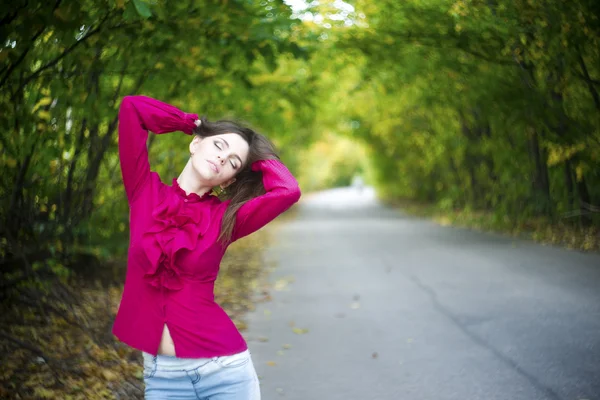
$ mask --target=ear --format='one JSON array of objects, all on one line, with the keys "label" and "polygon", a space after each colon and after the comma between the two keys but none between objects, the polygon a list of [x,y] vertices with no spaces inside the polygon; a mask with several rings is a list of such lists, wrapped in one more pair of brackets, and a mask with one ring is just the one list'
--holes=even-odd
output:
[{"label": "ear", "polygon": [[225,189],[226,188],[230,185],[236,181],[236,180],[237,179],[233,178],[228,181],[221,184],[220,187],[221,189]]},{"label": "ear", "polygon": [[201,137],[197,135],[196,134],[191,142],[190,141],[189,148],[190,154],[194,154],[196,151],[196,149],[201,140]]}]

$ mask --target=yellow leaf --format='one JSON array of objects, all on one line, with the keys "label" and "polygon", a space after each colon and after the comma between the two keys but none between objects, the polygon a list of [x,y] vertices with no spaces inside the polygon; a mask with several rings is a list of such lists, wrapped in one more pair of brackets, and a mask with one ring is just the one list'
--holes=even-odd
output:
[{"label": "yellow leaf", "polygon": [[527,39],[525,35],[526,34],[521,34],[519,35],[520,39],[520,40],[522,44],[526,44],[527,43]]},{"label": "yellow leaf", "polygon": [[50,97],[44,97],[35,105],[33,110],[34,112],[38,110],[40,107],[50,105],[52,102],[52,98]]},{"label": "yellow leaf", "polygon": [[269,366],[275,366],[276,364],[276,362],[272,361],[268,361],[265,363]]},{"label": "yellow leaf", "polygon": [[47,111],[39,111],[38,114],[39,118],[43,120],[48,121],[51,119],[51,114]]},{"label": "yellow leaf", "polygon": [[303,328],[299,328],[295,327],[291,330],[295,333],[298,334],[303,334],[308,333],[308,329]]},{"label": "yellow leaf", "polygon": [[54,173],[56,170],[58,166],[58,160],[54,159],[55,160],[51,160],[49,164],[51,173]]},{"label": "yellow leaf", "polygon": [[118,376],[118,375],[111,371],[106,369],[102,371],[102,373],[105,379],[109,381],[113,381],[117,380]]},{"label": "yellow leaf", "polygon": [[578,165],[575,169],[577,180],[577,182],[580,182],[582,180],[583,176],[583,169],[581,165]]}]

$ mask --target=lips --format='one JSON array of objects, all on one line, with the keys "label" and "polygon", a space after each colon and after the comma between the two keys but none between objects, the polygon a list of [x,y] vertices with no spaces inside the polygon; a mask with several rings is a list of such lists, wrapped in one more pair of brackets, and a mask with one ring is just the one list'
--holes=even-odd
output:
[{"label": "lips", "polygon": [[213,172],[218,173],[219,173],[219,168],[214,162],[207,160],[208,163],[213,171]]}]

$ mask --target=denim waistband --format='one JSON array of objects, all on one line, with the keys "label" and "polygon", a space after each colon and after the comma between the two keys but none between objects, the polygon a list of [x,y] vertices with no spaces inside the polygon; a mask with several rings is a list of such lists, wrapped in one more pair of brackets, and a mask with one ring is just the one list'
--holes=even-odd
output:
[{"label": "denim waistband", "polygon": [[[161,370],[181,370],[194,369],[207,363],[218,359],[222,357],[198,358],[180,358],[175,356],[163,355],[154,355],[144,352],[142,352],[144,360],[144,364],[151,364],[156,363]],[[249,353],[249,349],[233,355],[223,356],[224,357],[246,357]]]}]

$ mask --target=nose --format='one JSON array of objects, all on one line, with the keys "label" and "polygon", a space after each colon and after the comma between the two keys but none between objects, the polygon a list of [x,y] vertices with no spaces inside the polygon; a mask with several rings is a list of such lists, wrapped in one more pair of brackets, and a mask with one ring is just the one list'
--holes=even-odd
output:
[{"label": "nose", "polygon": [[218,154],[217,159],[218,157],[218,162],[221,164],[223,164],[225,160],[220,156]]}]

